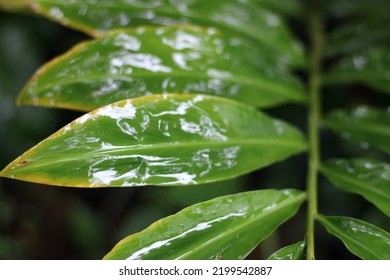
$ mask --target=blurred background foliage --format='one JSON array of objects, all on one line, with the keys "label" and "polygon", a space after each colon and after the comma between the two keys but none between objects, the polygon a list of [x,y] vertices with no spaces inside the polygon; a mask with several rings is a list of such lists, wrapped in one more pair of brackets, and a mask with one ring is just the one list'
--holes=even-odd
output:
[{"label": "blurred background foliage", "polygon": [[[237,179],[218,183],[187,187],[158,187],[86,189],[52,187],[0,178],[0,259],[100,259],[122,238],[143,229],[156,220],[176,212],[194,203],[207,200],[217,196],[264,188],[290,188],[305,189],[306,165],[306,155],[302,154]],[[16,107],[16,97],[30,77],[39,66],[67,50],[76,43],[89,38],[84,35],[33,15],[22,15],[0,12],[0,165],[1,169],[18,156],[80,115],[79,112],[35,107]],[[388,219],[372,205],[360,197],[339,191],[321,176],[319,194],[319,212],[329,215],[340,215],[356,217],[377,225],[389,231]],[[363,104],[381,107],[389,105],[387,97],[359,84],[342,87],[326,87],[323,92],[323,111]],[[266,258],[277,249],[303,239],[305,230],[305,211],[304,207],[295,217],[282,226],[247,258]],[[322,158],[341,157],[370,157],[389,161],[386,155],[369,147],[361,147],[324,130],[322,134]],[[316,248],[317,259],[356,259],[342,245],[340,241],[329,235],[317,225]],[[276,117],[286,120],[306,131],[306,109],[301,105],[284,105],[265,111]],[[303,42],[307,42],[304,23],[292,18],[290,25]],[[328,26],[337,25],[341,19],[348,20],[347,8],[338,11],[337,16]],[[304,71],[296,73],[305,79]],[[328,62],[337,61],[337,55]]]}]

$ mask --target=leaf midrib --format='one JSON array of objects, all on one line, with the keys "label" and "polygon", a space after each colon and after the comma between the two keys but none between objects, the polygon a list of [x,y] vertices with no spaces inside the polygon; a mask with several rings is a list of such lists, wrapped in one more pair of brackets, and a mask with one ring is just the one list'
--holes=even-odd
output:
[{"label": "leaf midrib", "polygon": [[[329,125],[328,126],[338,131],[343,132],[364,132],[362,133],[368,132],[372,134],[378,135],[382,135],[388,137],[390,137],[390,129],[386,130],[387,127],[384,125],[379,124],[379,125],[372,121],[370,123],[366,124],[361,123],[359,119],[357,124],[356,122],[352,124],[350,123],[338,122],[341,120],[335,120],[339,123],[335,123],[334,120],[326,121],[324,123]],[[354,125],[352,126],[349,125]]]},{"label": "leaf midrib", "polygon": [[[164,77],[191,78],[214,79],[222,80],[244,85],[254,86],[261,89],[267,89],[280,96],[289,97],[300,96],[300,98],[294,98],[297,99],[302,100],[303,92],[299,91],[298,84],[296,85],[290,82],[288,83],[281,83],[268,77],[263,78],[261,75],[257,75],[255,79],[240,75],[235,75],[227,78],[211,76],[199,71],[188,73],[187,72],[181,73],[178,71],[167,73],[133,73],[128,76],[118,75],[94,75],[84,76],[80,78],[67,79],[64,83],[64,80],[60,80],[55,83],[48,83],[43,87],[39,88],[39,92],[45,91],[58,85],[63,86],[80,82],[93,82],[97,80],[122,80],[126,81],[132,78],[147,77]],[[25,91],[26,92],[30,91],[28,87]],[[33,83],[37,81],[32,81]]]},{"label": "leaf midrib", "polygon": [[[139,151],[151,149],[177,149],[189,146],[203,146],[206,148],[210,148],[217,146],[222,147],[222,145],[233,146],[242,146],[242,144],[257,146],[260,144],[272,146],[282,146],[295,148],[298,150],[292,151],[297,153],[305,148],[304,142],[300,143],[298,141],[294,142],[289,142],[285,140],[269,138],[265,139],[245,139],[238,141],[234,139],[235,141],[230,140],[226,141],[213,141],[207,142],[203,141],[191,142],[181,142],[177,143],[171,142],[167,143],[153,144],[141,146],[130,146],[125,148],[106,150],[94,154],[88,153],[84,153],[83,156],[69,158],[72,154],[68,152],[66,155],[62,154],[58,157],[50,153],[45,157],[39,159],[39,161],[49,159],[49,162],[40,162],[39,164],[34,162],[30,165],[23,165],[23,172],[30,169],[40,168],[48,165],[52,165],[54,161],[57,164],[66,162],[70,162],[88,159],[95,157],[112,155],[111,151],[118,153],[125,150],[128,151]],[[23,155],[19,158],[18,158],[8,166],[15,165],[23,159],[30,159]],[[7,166],[4,170],[9,168]],[[30,150],[29,152],[34,152]],[[103,153],[107,152],[107,154]]]}]

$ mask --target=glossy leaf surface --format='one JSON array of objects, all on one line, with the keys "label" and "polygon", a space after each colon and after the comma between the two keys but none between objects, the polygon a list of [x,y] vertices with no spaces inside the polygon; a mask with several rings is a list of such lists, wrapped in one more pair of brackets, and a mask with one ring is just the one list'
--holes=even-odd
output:
[{"label": "glossy leaf surface", "polygon": [[354,83],[359,82],[371,87],[384,93],[390,94],[390,48],[372,48],[365,51],[357,52],[352,55],[346,56],[340,60],[340,62],[325,75],[324,80],[326,84],[337,84]]},{"label": "glossy leaf surface", "polygon": [[305,194],[297,190],[260,190],[221,197],[191,206],[173,215],[159,221],[140,232],[129,236],[121,241],[106,255],[104,259],[242,259],[252,251],[258,243],[269,235],[283,222],[295,214],[298,208],[305,198]]},{"label": "glossy leaf surface", "polygon": [[250,39],[260,44],[266,45],[283,53],[289,54],[293,65],[302,65],[304,60],[302,46],[294,41],[283,20],[276,14],[248,0],[229,0],[219,1],[199,0],[193,1],[171,0],[133,0],[129,1],[121,0],[88,1],[82,0],[66,1],[62,0],[30,0],[33,10],[63,24],[96,36],[114,29],[144,25],[164,25],[193,24],[222,29],[234,36],[242,36]]},{"label": "glossy leaf surface", "polygon": [[328,230],[328,232],[337,237],[343,242],[350,252],[363,259],[370,260],[390,260],[390,234],[382,229],[363,221],[357,219],[346,217],[328,217],[320,215],[317,218],[320,223]]},{"label": "glossy leaf surface", "polygon": [[376,160],[366,159],[354,159],[350,160],[338,159],[336,160],[329,160],[323,163],[321,167],[322,173],[338,188],[344,191],[355,193],[362,196],[375,205],[387,215],[390,217],[390,165]]},{"label": "glossy leaf surface", "polygon": [[305,250],[306,246],[304,241],[300,241],[300,242],[295,243],[285,247],[272,254],[268,259],[269,260],[304,260],[305,258]]},{"label": "glossy leaf surface", "polygon": [[227,99],[198,95],[155,95],[138,99],[121,101],[99,109],[83,116],[57,132],[14,161],[1,172],[2,176],[47,184],[87,187],[148,185],[179,185],[204,183],[234,177],[270,164],[302,151],[306,145],[301,133],[289,125],[271,118],[251,107]]},{"label": "glossy leaf surface", "polygon": [[303,86],[297,79],[293,78],[283,66],[283,60],[267,49],[260,52],[245,40],[227,37],[214,29],[204,29],[193,27],[169,27],[167,28],[142,28],[125,32],[116,32],[90,42],[81,44],[65,54],[42,67],[26,86],[19,98],[19,104],[29,104],[67,108],[88,111],[120,100],[158,93],[201,93],[228,97],[260,107],[270,106],[286,102],[305,102],[306,96]]},{"label": "glossy leaf surface", "polygon": [[350,110],[335,110],[328,115],[325,120],[325,124],[330,128],[350,140],[359,142],[364,147],[371,145],[380,148],[390,154],[390,112],[388,109],[387,111],[371,107],[361,106]]}]

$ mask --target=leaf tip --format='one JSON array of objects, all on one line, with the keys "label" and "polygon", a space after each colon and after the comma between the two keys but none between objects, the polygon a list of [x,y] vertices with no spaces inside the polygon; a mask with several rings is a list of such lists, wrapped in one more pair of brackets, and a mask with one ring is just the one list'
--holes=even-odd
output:
[{"label": "leaf tip", "polygon": [[14,176],[8,172],[8,168],[9,170],[8,166],[6,167],[2,170],[0,172],[0,177],[7,178],[14,178]]}]

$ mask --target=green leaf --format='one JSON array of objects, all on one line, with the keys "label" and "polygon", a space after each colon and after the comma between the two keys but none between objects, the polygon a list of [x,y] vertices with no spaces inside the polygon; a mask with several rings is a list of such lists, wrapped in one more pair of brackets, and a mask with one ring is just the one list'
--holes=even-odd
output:
[{"label": "green leaf", "polygon": [[284,64],[266,48],[261,53],[245,40],[230,38],[215,30],[184,26],[182,27],[156,28],[141,28],[131,31],[112,33],[96,40],[78,45],[67,53],[43,66],[26,86],[19,97],[18,104],[30,104],[66,108],[89,111],[120,100],[153,94],[168,93],[201,93],[228,97],[260,107],[271,106],[290,101],[303,102],[307,98],[302,84],[279,65]]},{"label": "green leaf", "polygon": [[329,13],[333,14],[334,16],[347,18],[350,17],[362,17],[367,20],[375,20],[385,18],[389,18],[389,14],[390,4],[388,0],[373,0],[369,1],[365,0],[329,0],[323,2],[325,3]]},{"label": "green leaf", "polygon": [[363,221],[357,219],[346,217],[329,217],[318,215],[317,219],[328,231],[328,232],[337,237],[343,242],[350,252],[363,259],[370,260],[390,260],[390,234],[382,229]]},{"label": "green leaf", "polygon": [[305,251],[306,245],[304,241],[300,241],[300,242],[295,243],[285,247],[272,254],[268,259],[269,260],[304,260],[305,258]]},{"label": "green leaf", "polygon": [[258,3],[263,7],[269,8],[270,9],[278,13],[279,13],[291,16],[298,16],[303,10],[303,4],[301,0],[281,0],[277,1],[271,0],[251,0],[254,2]]},{"label": "green leaf", "polygon": [[164,25],[193,24],[222,29],[234,36],[243,36],[256,42],[270,47],[282,53],[289,54],[293,65],[304,65],[303,46],[295,41],[281,18],[276,14],[250,1],[232,0],[217,1],[201,0],[193,1],[171,0],[152,1],[138,0],[127,1],[119,0],[92,1],[78,0],[68,1],[60,0],[30,0],[33,10],[38,13],[68,26],[95,36],[99,36],[108,31],[114,29],[144,25]]},{"label": "green leaf", "polygon": [[237,259],[242,259],[252,251],[258,243],[267,237],[282,223],[295,214],[297,210],[305,198],[305,194],[297,190],[260,190],[221,197],[205,202],[193,205],[171,216],[156,222],[141,232],[131,235],[120,241],[103,259]]},{"label": "green leaf", "polygon": [[[390,42],[390,18],[387,20],[371,22],[358,20],[353,22],[348,21],[348,22],[335,30],[329,35],[329,39],[326,48],[326,53],[331,56],[342,55],[361,52],[365,53],[368,48],[375,48],[381,45],[388,46]],[[344,59],[344,63],[348,64],[346,61],[350,60],[351,54],[350,57]],[[359,59],[356,57],[355,66],[359,64]],[[338,79],[338,77],[332,76],[332,79]],[[354,81],[352,76],[349,81]]]},{"label": "green leaf", "polygon": [[390,165],[376,160],[368,159],[354,159],[350,160],[338,159],[336,160],[329,160],[324,162],[321,167],[322,173],[338,188],[344,191],[355,193],[361,195],[376,206],[387,215],[390,217]]},{"label": "green leaf", "polygon": [[99,109],[85,115],[66,126],[18,158],[3,170],[0,175],[12,178],[47,184],[84,187],[151,185],[172,185],[197,184],[231,178],[284,159],[305,149],[306,144],[301,133],[287,124],[273,119],[259,112],[254,108],[228,99],[199,95],[155,95],[131,100],[124,100]]},{"label": "green leaf", "polygon": [[362,83],[370,87],[385,93],[390,94],[390,48],[381,48],[372,48],[346,56],[340,60],[340,62],[333,67],[324,77],[324,83],[329,84]]},{"label": "green leaf", "polygon": [[330,128],[340,134],[344,137],[353,141],[360,142],[365,147],[371,145],[379,148],[390,154],[390,110],[384,110],[376,108],[363,106],[359,106],[351,110],[335,110],[328,115],[325,120],[325,124]]}]

